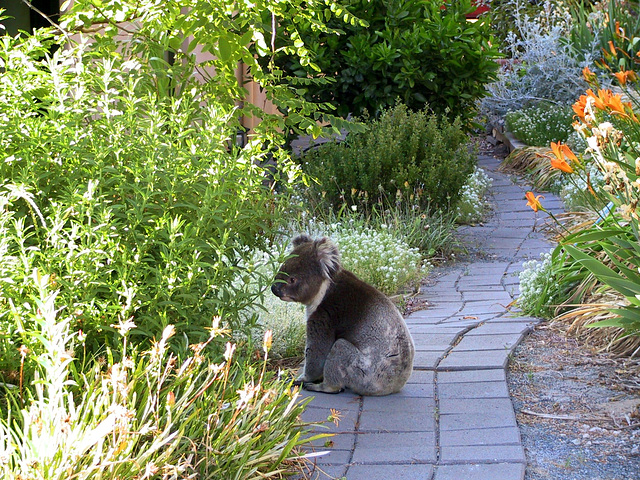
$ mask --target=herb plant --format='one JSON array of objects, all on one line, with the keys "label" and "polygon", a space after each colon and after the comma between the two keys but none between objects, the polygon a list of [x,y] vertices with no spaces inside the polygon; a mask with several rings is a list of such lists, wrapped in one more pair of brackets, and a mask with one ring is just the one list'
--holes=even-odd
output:
[{"label": "herb plant", "polygon": [[338,211],[345,205],[358,207],[367,212],[375,205],[401,204],[414,205],[421,209],[447,210],[457,201],[462,187],[473,170],[475,163],[475,158],[468,144],[468,139],[459,120],[451,122],[446,119],[425,111],[412,112],[405,106],[400,104],[392,109],[387,110],[376,120],[369,120],[367,132],[349,135],[344,143],[329,142],[309,151],[299,160],[303,170],[318,182],[312,186],[312,193],[318,201],[326,202]]}]

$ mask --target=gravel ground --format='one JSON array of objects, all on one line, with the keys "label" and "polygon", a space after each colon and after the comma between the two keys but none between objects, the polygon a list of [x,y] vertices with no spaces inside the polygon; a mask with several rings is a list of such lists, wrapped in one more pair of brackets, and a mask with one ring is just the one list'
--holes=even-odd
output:
[{"label": "gravel ground", "polygon": [[542,324],[516,348],[509,367],[508,382],[522,436],[528,462],[526,480],[640,480],[640,362],[617,359],[578,342],[575,338],[566,336],[560,327]]}]

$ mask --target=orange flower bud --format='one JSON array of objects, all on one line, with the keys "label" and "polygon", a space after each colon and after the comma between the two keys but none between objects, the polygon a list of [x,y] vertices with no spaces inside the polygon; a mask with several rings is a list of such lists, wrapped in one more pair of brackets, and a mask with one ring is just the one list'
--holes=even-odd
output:
[{"label": "orange flower bud", "polygon": [[587,66],[582,69],[583,78],[584,78],[586,82],[590,83],[596,80],[596,75],[590,70],[588,66]]}]

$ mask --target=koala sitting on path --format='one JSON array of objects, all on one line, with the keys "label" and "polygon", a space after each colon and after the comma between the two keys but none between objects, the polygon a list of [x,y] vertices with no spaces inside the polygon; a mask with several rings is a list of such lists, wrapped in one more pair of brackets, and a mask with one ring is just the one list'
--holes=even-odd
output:
[{"label": "koala sitting on path", "polygon": [[352,273],[342,268],[337,247],[330,239],[322,238],[314,241],[308,235],[300,235],[293,240],[292,256],[284,262],[276,276],[276,280],[271,291],[282,300],[303,303],[306,307],[306,342],[304,372],[297,380],[308,390],[330,393],[338,393],[347,387],[359,395],[385,395],[397,392],[403,387],[412,373],[414,353],[413,341],[403,318],[393,303],[381,292],[359,279]]}]

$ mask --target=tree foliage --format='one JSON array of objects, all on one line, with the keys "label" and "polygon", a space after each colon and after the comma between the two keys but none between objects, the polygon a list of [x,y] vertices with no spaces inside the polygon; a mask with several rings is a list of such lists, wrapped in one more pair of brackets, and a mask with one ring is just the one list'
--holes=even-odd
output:
[{"label": "tree foliage", "polygon": [[[329,27],[326,20],[336,15],[323,11],[342,13],[339,5],[330,0],[239,1],[235,0],[139,0],[73,0],[61,25],[65,31],[91,33],[96,50],[134,56],[146,60],[157,68],[159,91],[177,98],[194,88],[202,92],[203,100],[235,108],[231,119],[239,126],[241,116],[255,116],[262,120],[255,132],[269,142],[282,142],[280,132],[290,130],[317,136],[327,131],[359,129],[331,114],[332,106],[327,103],[312,103],[305,100],[296,87],[278,81],[282,74],[273,61],[274,56],[281,53],[297,58],[301,65],[316,70],[320,69],[298,33],[301,27],[331,34],[336,27]],[[258,106],[245,103],[247,92],[243,85],[250,80],[256,81],[283,115],[267,114]],[[272,33],[273,25],[285,24],[289,41],[276,43]],[[239,83],[235,75],[240,63],[247,66]],[[196,58],[196,52],[203,52],[209,59]],[[324,129],[319,124],[328,124]]]}]

